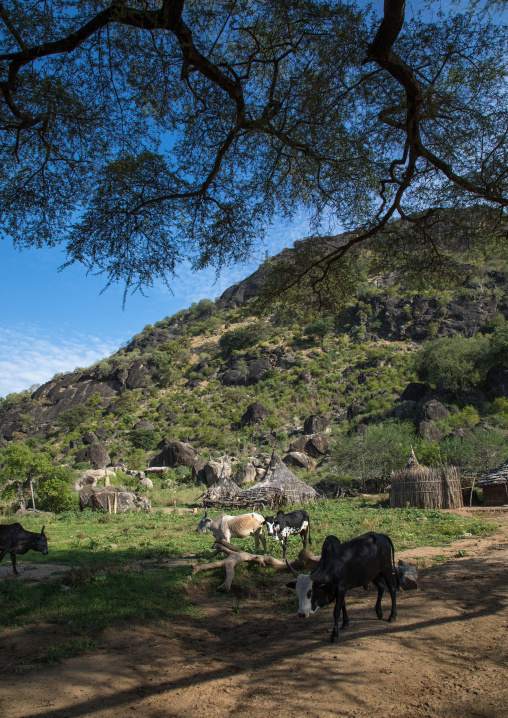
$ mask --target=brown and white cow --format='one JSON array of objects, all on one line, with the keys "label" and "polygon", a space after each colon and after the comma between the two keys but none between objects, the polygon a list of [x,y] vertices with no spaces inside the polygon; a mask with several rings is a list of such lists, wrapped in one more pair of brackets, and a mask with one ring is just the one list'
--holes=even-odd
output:
[{"label": "brown and white cow", "polygon": [[208,517],[205,510],[205,515],[200,521],[196,530],[199,533],[212,533],[215,538],[224,540],[230,542],[231,538],[244,538],[253,535],[255,540],[255,552],[257,552],[260,538],[266,554],[266,540],[262,530],[265,520],[263,516],[257,513],[252,513],[235,516],[228,515],[224,515],[214,518]]}]

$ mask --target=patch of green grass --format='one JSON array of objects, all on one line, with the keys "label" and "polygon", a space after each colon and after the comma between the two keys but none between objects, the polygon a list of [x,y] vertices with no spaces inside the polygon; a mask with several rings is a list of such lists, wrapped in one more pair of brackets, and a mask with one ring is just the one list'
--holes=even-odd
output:
[{"label": "patch of green grass", "polygon": [[98,641],[88,638],[84,638],[74,638],[59,644],[48,646],[45,650],[40,662],[48,664],[51,664],[62,661],[80,654],[87,650],[96,646]]},{"label": "patch of green grass", "polygon": [[434,556],[432,560],[432,566],[435,567],[447,562],[449,559],[446,555],[442,555],[440,554],[435,556]]},{"label": "patch of green grass", "polygon": [[11,627],[42,623],[64,624],[72,632],[95,635],[95,633],[119,621],[154,623],[193,611],[192,601],[182,589],[187,582],[185,568],[162,569],[156,572],[138,572],[102,566],[98,571],[76,569],[64,578],[64,583],[56,581],[42,582],[32,588],[11,578],[0,583],[0,601],[3,608],[0,617],[0,626]]}]

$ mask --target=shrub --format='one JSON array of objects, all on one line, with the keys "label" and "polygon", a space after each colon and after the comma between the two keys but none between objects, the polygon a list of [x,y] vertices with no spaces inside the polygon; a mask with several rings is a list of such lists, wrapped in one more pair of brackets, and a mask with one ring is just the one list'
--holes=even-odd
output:
[{"label": "shrub", "polygon": [[79,504],[79,500],[78,496],[72,493],[69,484],[73,477],[71,470],[65,467],[52,467],[52,470],[46,472],[39,479],[37,488],[38,506],[40,509],[57,513],[70,510],[77,509]]},{"label": "shrub", "polygon": [[442,379],[447,387],[451,389],[478,384],[486,372],[487,357],[489,350],[489,339],[480,335],[471,339],[457,335],[451,338],[440,339],[426,344],[416,353],[414,361],[415,369],[420,380],[436,385]]},{"label": "shrub", "polygon": [[155,448],[159,439],[158,435],[154,430],[148,429],[139,429],[137,430],[133,430],[128,434],[128,439],[135,448],[147,451]]},{"label": "shrub", "polygon": [[273,330],[271,326],[268,322],[260,321],[249,325],[225,332],[220,338],[219,345],[224,354],[229,355],[235,350],[243,350],[270,338],[273,334]]},{"label": "shrub", "polygon": [[369,433],[356,435],[349,437],[344,434],[339,436],[333,451],[334,464],[337,472],[342,475],[348,475],[354,478],[388,479],[392,470],[403,468],[407,462],[411,446],[414,442],[415,438],[413,425],[408,422],[389,421],[377,426],[370,427]]},{"label": "shrub", "polygon": [[103,398],[99,391],[95,391],[93,395],[86,400],[85,405],[90,407],[94,407],[101,406],[103,402]]},{"label": "shrub", "polygon": [[57,426],[66,427],[71,431],[72,431],[81,425],[85,421],[90,418],[94,411],[93,407],[87,406],[82,404],[78,404],[71,407],[60,414],[57,419]]},{"label": "shrub", "polygon": [[324,341],[327,335],[333,332],[334,328],[334,321],[332,317],[317,317],[311,324],[307,325],[304,329],[305,334],[318,340],[319,340],[322,346],[324,345]]},{"label": "shrub", "polygon": [[440,339],[426,344],[416,353],[414,360],[414,366],[420,380],[436,385],[442,378],[448,389],[455,389],[465,386],[476,385],[483,381],[488,370],[494,365],[505,362],[508,355],[508,327],[505,323],[497,327],[491,336],[478,335],[473,338],[466,338],[459,335],[449,338]]}]

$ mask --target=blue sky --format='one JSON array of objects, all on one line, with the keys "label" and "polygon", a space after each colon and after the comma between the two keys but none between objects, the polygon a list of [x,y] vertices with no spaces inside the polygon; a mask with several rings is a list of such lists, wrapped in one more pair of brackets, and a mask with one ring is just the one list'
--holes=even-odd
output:
[{"label": "blue sky", "polygon": [[230,286],[255,271],[267,250],[271,256],[308,234],[308,224],[302,218],[291,225],[277,225],[268,232],[266,243],[253,252],[252,261],[247,265],[225,269],[217,281],[214,269],[194,274],[187,268],[181,268],[178,279],[172,282],[173,296],[163,284],[154,286],[145,297],[138,293],[127,298],[126,307],[122,310],[123,286],[112,286],[101,294],[105,282],[104,278],[88,275],[80,265],[57,272],[65,258],[60,249],[49,249],[16,251],[8,241],[0,241],[0,265],[2,269],[0,294],[0,397],[26,389],[34,384],[41,384],[51,379],[55,373],[71,371],[78,367],[86,367],[114,352],[147,324],[152,324],[203,298],[215,299]]}]

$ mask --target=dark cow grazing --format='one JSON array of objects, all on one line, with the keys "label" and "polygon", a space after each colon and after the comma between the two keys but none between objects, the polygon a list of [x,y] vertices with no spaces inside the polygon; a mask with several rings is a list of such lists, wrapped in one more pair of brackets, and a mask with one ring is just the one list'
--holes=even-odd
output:
[{"label": "dark cow grazing", "polygon": [[286,514],[282,511],[278,512],[275,517],[266,517],[265,521],[267,528],[268,536],[272,536],[277,540],[281,540],[283,551],[283,558],[286,559],[286,553],[287,537],[291,535],[301,534],[304,549],[307,544],[307,535],[311,546],[310,521],[308,513],[303,510],[297,510]]},{"label": "dark cow grazing", "polygon": [[7,525],[0,525],[0,563],[6,554],[10,552],[14,574],[19,575],[16,565],[16,554],[26,554],[30,550],[35,550],[40,552],[45,555],[48,554],[48,548],[47,539],[44,532],[44,525],[40,533],[32,532],[26,530],[18,523]]},{"label": "dark cow grazing", "polygon": [[392,602],[391,611],[388,621],[393,622],[396,617],[396,587],[400,587],[400,581],[394,565],[394,549],[392,541],[387,535],[370,532],[342,544],[336,536],[328,536],[324,541],[320,560],[314,572],[309,575],[299,574],[288,564],[289,569],[298,580],[286,585],[297,590],[299,601],[298,616],[306,617],[335,600],[334,617],[334,626],[330,639],[332,643],[338,639],[338,624],[341,611],[343,619],[341,630],[348,628],[349,620],[345,604],[345,597],[347,590],[361,586],[365,588],[372,581],[377,588],[378,594],[375,609],[378,618],[382,619],[381,601],[385,586],[389,590]]}]

